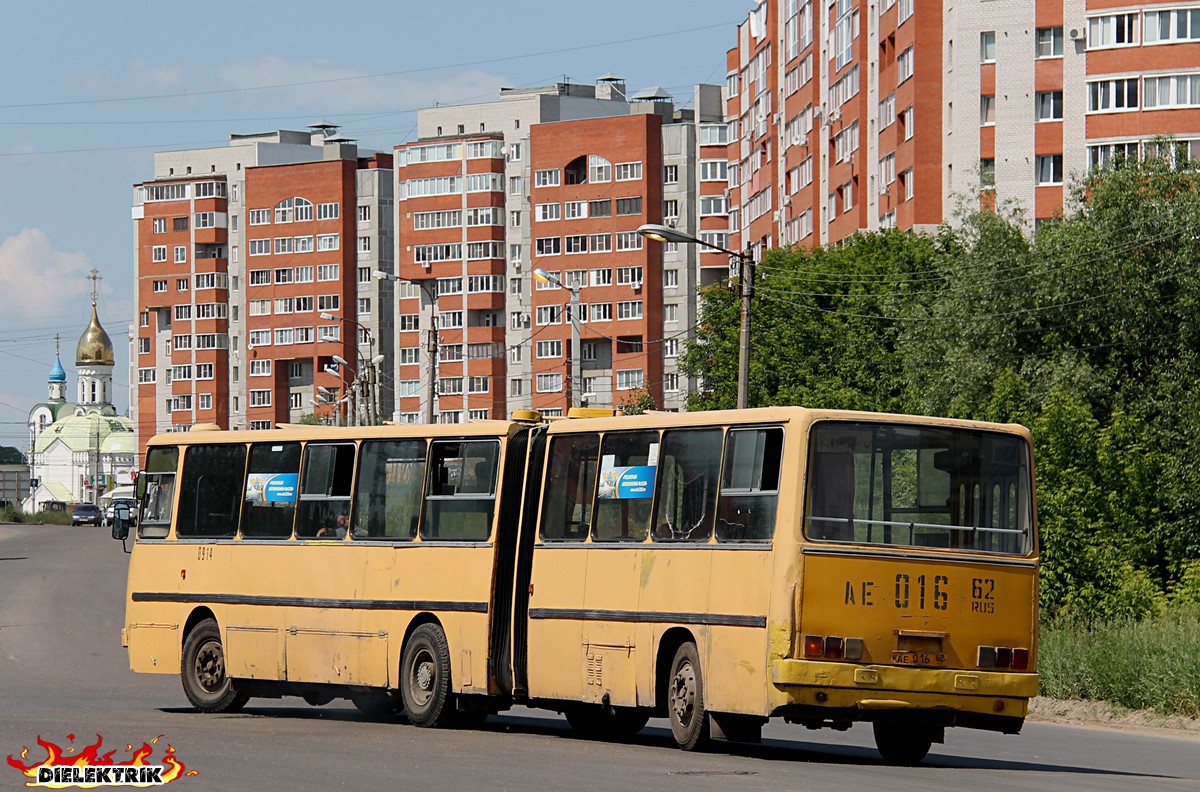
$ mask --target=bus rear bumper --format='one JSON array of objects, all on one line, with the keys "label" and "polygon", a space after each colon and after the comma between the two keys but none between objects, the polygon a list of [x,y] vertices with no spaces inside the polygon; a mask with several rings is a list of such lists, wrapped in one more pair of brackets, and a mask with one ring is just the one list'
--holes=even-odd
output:
[{"label": "bus rear bumper", "polygon": [[1028,700],[1038,693],[1038,674],[907,667],[783,659],[772,663],[772,682],[782,696],[773,712],[805,722],[814,719],[863,721],[896,720],[938,723],[1014,733],[1020,729],[1028,709]]}]

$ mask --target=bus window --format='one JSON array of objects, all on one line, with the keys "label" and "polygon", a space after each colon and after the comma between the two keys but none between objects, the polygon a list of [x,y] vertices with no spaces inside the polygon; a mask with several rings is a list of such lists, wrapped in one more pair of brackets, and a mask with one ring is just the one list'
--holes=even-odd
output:
[{"label": "bus window", "polygon": [[417,536],[425,476],[426,446],[423,440],[364,441],[361,448],[355,509],[355,538],[379,540],[410,540]]},{"label": "bus window", "polygon": [[1020,437],[966,429],[924,426],[829,422],[814,427],[810,450],[806,527],[808,538],[876,544],[949,548],[991,552],[1026,553],[1032,523],[1027,446]]},{"label": "bus window", "polygon": [[493,441],[435,441],[431,445],[429,470],[424,518],[420,530],[422,539],[483,541],[490,537],[493,518],[499,444]]},{"label": "bus window", "polygon": [[245,489],[245,504],[242,514],[241,530],[245,538],[286,539],[291,537],[297,494],[301,447],[299,443],[259,443],[251,446]]},{"label": "bus window", "polygon": [[554,438],[551,445],[549,469],[546,478],[541,527],[542,539],[548,541],[584,541],[588,535],[596,486],[599,438],[596,434],[558,436]]},{"label": "bus window", "polygon": [[141,503],[141,511],[138,522],[138,534],[140,538],[165,538],[169,531],[174,498],[174,489],[178,460],[178,447],[157,447],[149,449],[147,456],[146,469],[142,474],[146,483],[145,493]]},{"label": "bus window", "polygon": [[731,430],[728,435],[717,514],[716,533],[719,542],[768,541],[772,539],[775,528],[784,431],[777,426],[744,430]]},{"label": "bus window", "polygon": [[713,535],[714,513],[723,437],[720,429],[666,431],[663,436],[656,513],[653,521],[655,541],[707,541]]},{"label": "bus window", "polygon": [[179,510],[176,534],[180,537],[233,537],[237,529],[246,456],[245,444],[194,445],[186,448],[179,499]]},{"label": "bus window", "polygon": [[592,538],[596,541],[644,541],[648,534],[659,453],[659,437],[656,431],[610,433],[603,437],[600,459],[599,481]]},{"label": "bus window", "polygon": [[349,521],[355,451],[354,444],[328,444],[308,443],[304,450],[304,460],[296,519],[296,536],[303,537],[344,538]]}]

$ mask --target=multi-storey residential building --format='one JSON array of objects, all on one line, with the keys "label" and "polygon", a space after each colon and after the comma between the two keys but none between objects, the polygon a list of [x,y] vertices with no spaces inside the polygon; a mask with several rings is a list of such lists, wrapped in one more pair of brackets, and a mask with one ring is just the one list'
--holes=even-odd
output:
[{"label": "multi-storey residential building", "polygon": [[[135,186],[134,224],[137,319],[131,358],[130,390],[140,448],[156,432],[185,430],[200,422],[238,429],[294,420],[313,412],[320,386],[341,389],[347,373],[331,364],[333,354],[366,371],[373,355],[391,353],[391,284],[377,284],[370,276],[375,267],[390,269],[394,250],[391,155],[361,154],[351,141],[331,137],[327,124],[311,131],[232,136],[228,147],[156,154],[154,179]],[[382,414],[391,415],[391,381],[380,382],[374,407]]]},{"label": "multi-storey residential building", "polygon": [[952,218],[961,198],[971,205],[1018,204],[1035,223],[1060,212],[1071,179],[1117,155],[1139,155],[1156,136],[1171,134],[1181,142],[1171,156],[1191,156],[1200,140],[1200,94],[1191,90],[1200,73],[1200,9],[1178,2],[1113,3],[1106,0],[1059,0],[1031,3],[1008,0],[950,5],[902,0],[858,1],[764,0],[739,27],[737,45],[727,53],[731,241],[743,248],[798,243],[811,245],[836,242],[862,228],[929,228]]}]

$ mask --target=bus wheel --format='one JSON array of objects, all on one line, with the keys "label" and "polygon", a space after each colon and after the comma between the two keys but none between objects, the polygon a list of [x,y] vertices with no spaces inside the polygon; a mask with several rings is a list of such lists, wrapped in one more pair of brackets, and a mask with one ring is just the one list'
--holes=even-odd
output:
[{"label": "bus wheel", "polygon": [[401,692],[405,711],[411,724],[423,727],[443,727],[449,725],[455,713],[451,695],[451,666],[448,643],[441,627],[428,622],[416,628],[410,637],[404,649],[401,661]]},{"label": "bus wheel", "polygon": [[185,694],[194,707],[201,712],[214,713],[234,712],[242,708],[250,697],[238,692],[232,681],[226,674],[225,658],[218,625],[213,619],[205,619],[197,624],[184,641],[181,666],[181,678]]},{"label": "bus wheel", "polygon": [[887,764],[914,765],[924,759],[931,747],[933,740],[932,729],[914,723],[873,722],[874,735],[878,751]]},{"label": "bus wheel", "polygon": [[697,648],[694,643],[686,642],[679,647],[672,663],[668,694],[668,706],[672,732],[677,745],[684,750],[693,750],[704,747],[710,739],[709,723],[704,698],[704,686]]},{"label": "bus wheel", "polygon": [[614,708],[588,704],[577,704],[566,709],[564,713],[567,721],[574,731],[585,737],[620,741],[634,737],[644,728],[649,719],[648,710],[622,707]]}]

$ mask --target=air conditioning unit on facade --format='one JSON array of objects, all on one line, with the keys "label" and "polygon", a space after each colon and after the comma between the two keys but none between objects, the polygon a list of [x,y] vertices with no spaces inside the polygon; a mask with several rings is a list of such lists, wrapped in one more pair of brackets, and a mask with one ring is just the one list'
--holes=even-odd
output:
[{"label": "air conditioning unit on facade", "polygon": [[1085,40],[1085,33],[1081,29],[1075,28],[1069,29],[1069,38],[1073,41],[1079,42]]}]

